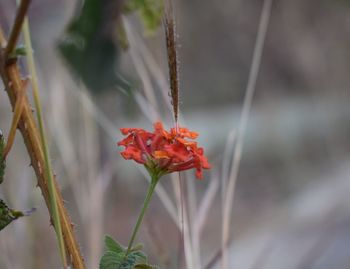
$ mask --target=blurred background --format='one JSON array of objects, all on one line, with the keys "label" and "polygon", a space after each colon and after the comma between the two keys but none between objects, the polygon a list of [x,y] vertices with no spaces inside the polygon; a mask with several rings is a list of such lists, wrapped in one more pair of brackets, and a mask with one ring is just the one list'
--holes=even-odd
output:
[{"label": "blurred background", "polygon": [[[339,269],[349,268],[350,256],[350,95],[349,87],[350,67],[350,3],[344,0],[274,1],[251,112],[247,128],[232,212],[229,253],[230,268]],[[112,52],[99,62],[84,62],[93,72],[84,78],[95,78],[89,85],[71,74],[71,68],[60,52],[59,45],[66,42],[65,31],[71,20],[79,15],[82,3],[77,1],[34,0],[30,8],[29,16],[39,76],[46,123],[50,136],[51,158],[88,267],[96,269],[103,250],[103,236],[108,233],[126,246],[147,189],[147,176],[143,168],[122,159],[116,144],[122,137],[119,131],[120,127],[140,127],[150,130],[155,119],[162,119],[167,128],[173,126],[167,93],[168,76],[164,33],[162,25],[152,35],[145,30],[136,14],[122,17],[130,49]],[[221,240],[223,196],[230,168],[244,96],[248,79],[263,1],[257,0],[213,1],[174,1],[178,32],[181,96],[181,124],[200,133],[199,141],[213,166],[200,181],[195,179],[193,171],[185,173],[184,187],[188,234],[190,247],[180,259],[177,178],[164,177],[147,213],[138,241],[144,243],[151,262],[163,268],[219,268]],[[22,138],[19,132],[9,158],[5,181],[0,187],[0,196],[13,208],[23,210],[36,207],[37,211],[32,216],[18,220],[0,232],[0,268],[61,268],[54,231],[49,223],[48,213],[30,163]],[[0,5],[0,23],[8,35],[15,15],[15,0],[1,0]],[[0,129],[7,136],[12,118],[11,108],[5,91],[0,91]],[[92,83],[102,80],[101,71],[121,75],[114,83],[99,87]],[[110,30],[119,8],[116,4],[108,14],[112,20],[102,28]],[[101,35],[92,35],[95,42],[109,35],[103,31]],[[28,74],[22,62],[23,75]]]}]

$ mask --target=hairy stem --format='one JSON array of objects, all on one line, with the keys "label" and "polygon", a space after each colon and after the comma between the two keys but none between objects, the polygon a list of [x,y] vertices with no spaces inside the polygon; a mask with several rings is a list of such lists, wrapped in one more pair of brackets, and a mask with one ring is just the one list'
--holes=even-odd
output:
[{"label": "hairy stem", "polygon": [[154,191],[159,179],[159,176],[153,174],[152,179],[145,199],[140,213],[136,224],[133,230],[133,232],[130,240],[128,246],[125,256],[125,257],[129,254],[135,239],[140,227],[145,213],[149,205],[151,199],[153,195]]}]

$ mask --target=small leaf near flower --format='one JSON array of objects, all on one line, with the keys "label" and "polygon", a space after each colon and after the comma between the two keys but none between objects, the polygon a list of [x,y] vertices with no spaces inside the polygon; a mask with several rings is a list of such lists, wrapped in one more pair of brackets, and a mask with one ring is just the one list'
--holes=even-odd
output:
[{"label": "small leaf near flower", "polygon": [[111,251],[106,251],[106,253],[101,257],[99,268],[102,269],[117,269],[121,264],[124,258],[124,257],[123,253],[118,253]]},{"label": "small leaf near flower", "polygon": [[112,238],[111,237],[107,235],[106,237],[105,235],[105,245],[107,250],[110,251],[117,253],[121,253],[125,252],[125,249],[118,243]]},{"label": "small leaf near flower", "polygon": [[[126,249],[113,239],[109,236],[105,236],[105,240],[106,252],[102,257],[100,261],[100,269],[134,269],[138,265],[143,265],[143,264],[147,265],[147,257],[140,249],[142,248],[142,244],[138,244],[137,246],[131,249],[130,253],[126,257]],[[154,268],[153,266],[149,268]]]}]

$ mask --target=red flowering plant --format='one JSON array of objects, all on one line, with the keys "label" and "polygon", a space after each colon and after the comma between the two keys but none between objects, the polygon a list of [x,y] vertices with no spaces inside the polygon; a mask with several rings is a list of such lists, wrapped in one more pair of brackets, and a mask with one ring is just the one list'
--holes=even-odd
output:
[{"label": "red flowering plant", "polygon": [[142,221],[144,215],[154,191],[156,185],[161,177],[166,174],[179,171],[183,171],[191,169],[196,169],[196,177],[202,179],[202,169],[208,169],[211,167],[207,159],[204,155],[204,151],[194,140],[198,137],[198,133],[193,132],[186,128],[171,128],[169,132],[165,130],[161,122],[154,123],[154,132],[149,132],[143,129],[137,128],[121,128],[121,133],[126,137],[117,144],[126,148],[121,153],[124,159],[136,161],[138,163],[143,164],[149,173],[152,179],[143,206],[127,248],[125,252],[125,261],[132,250],[133,243]]},{"label": "red flowering plant", "polygon": [[186,128],[171,128],[169,132],[164,129],[161,122],[156,122],[154,125],[154,132],[149,132],[145,130],[137,128],[122,128],[121,130],[122,134],[128,136],[118,143],[119,146],[124,146],[125,150],[121,154],[125,159],[130,160],[130,159],[144,165],[152,177],[154,175],[158,177],[171,172],[188,170],[194,168],[196,169],[196,177],[202,179],[202,169],[209,169],[210,165],[205,157],[203,148],[197,147],[197,142],[192,140],[198,138],[198,133],[193,132]]},{"label": "red flowering plant", "polygon": [[[110,237],[106,237],[106,247],[107,251],[101,259],[100,265],[100,269],[116,268],[117,269],[126,268],[130,269],[141,268],[155,268],[147,264],[145,259],[139,260],[144,255],[137,252],[138,247],[132,247],[143,219],[146,210],[149,204],[157,184],[162,176],[166,174],[194,169],[196,177],[202,179],[202,169],[208,169],[211,167],[207,159],[204,155],[204,149],[198,146],[195,140],[199,134],[188,129],[177,126],[179,110],[179,91],[176,43],[175,24],[172,13],[172,6],[170,1],[164,17],[166,42],[169,68],[170,90],[169,94],[171,98],[174,119],[176,123],[176,127],[172,128],[168,131],[164,129],[161,122],[154,123],[154,131],[150,132],[139,128],[121,128],[121,133],[126,137],[117,144],[125,149],[120,153],[124,159],[131,160],[144,165],[151,177],[151,180],[146,197],[134,228],[127,248],[124,248],[114,241]],[[117,253],[113,254],[117,248]]]}]

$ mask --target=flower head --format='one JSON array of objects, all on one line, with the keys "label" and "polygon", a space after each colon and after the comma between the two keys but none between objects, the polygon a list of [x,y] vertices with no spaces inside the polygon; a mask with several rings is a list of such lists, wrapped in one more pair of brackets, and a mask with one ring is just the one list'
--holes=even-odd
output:
[{"label": "flower head", "polygon": [[211,167],[206,157],[205,158],[203,148],[198,147],[196,142],[193,140],[198,137],[198,133],[193,132],[185,128],[171,128],[169,132],[164,129],[161,122],[156,122],[154,125],[154,132],[149,132],[145,130],[137,128],[121,128],[121,133],[127,137],[118,143],[119,146],[123,146],[126,148],[121,153],[124,159],[133,160],[141,164],[144,164],[147,170],[151,173],[156,173],[160,175],[177,171],[182,171],[194,168],[196,171],[196,178],[202,178],[202,169],[208,169]]}]

